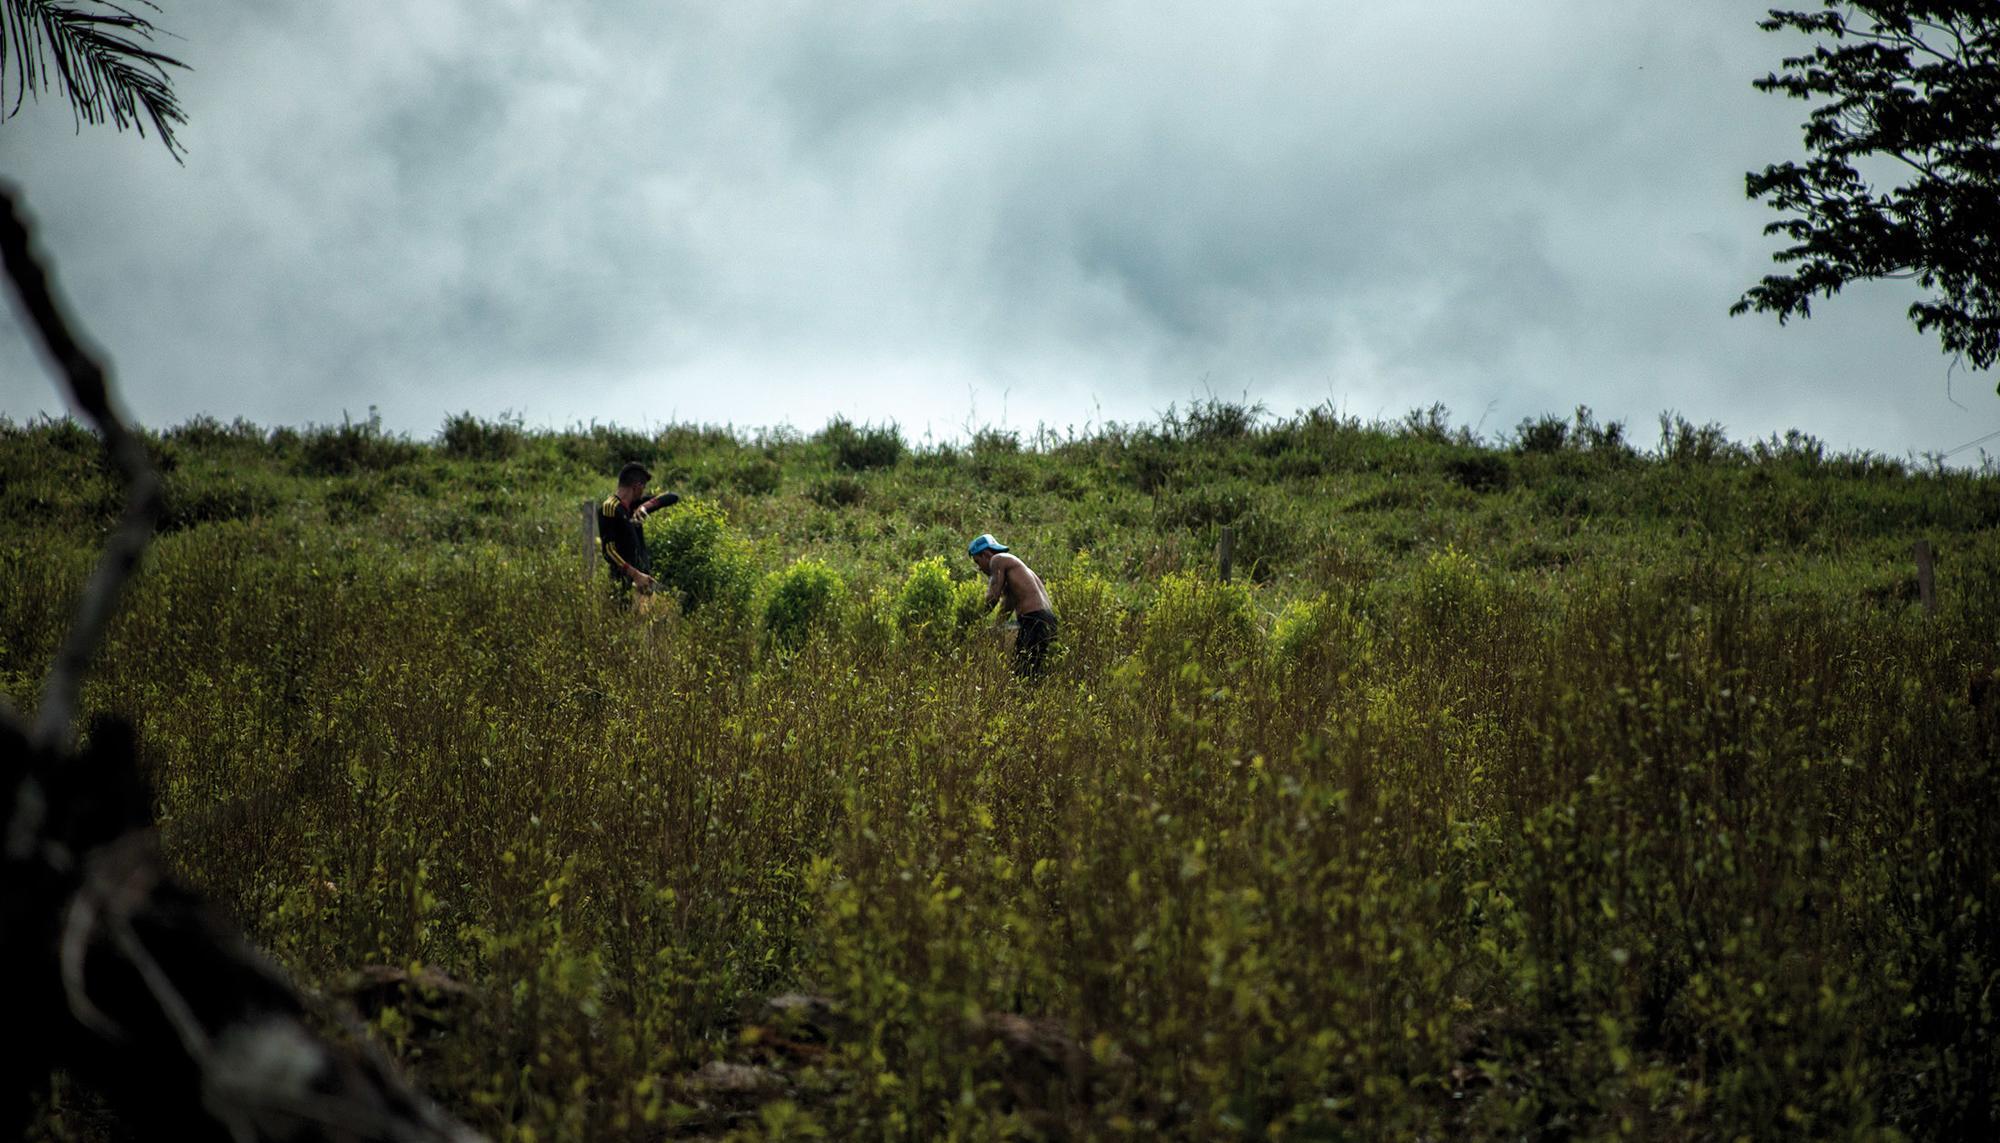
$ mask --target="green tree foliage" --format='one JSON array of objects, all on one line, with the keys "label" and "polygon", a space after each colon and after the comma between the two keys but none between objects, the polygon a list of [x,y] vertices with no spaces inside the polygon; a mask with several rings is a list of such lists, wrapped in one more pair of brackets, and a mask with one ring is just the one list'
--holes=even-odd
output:
[{"label": "green tree foliage", "polygon": [[[184,152],[173,131],[187,120],[169,81],[168,69],[187,65],[149,47],[158,30],[147,18],[123,7],[91,0],[68,4],[45,0],[0,0],[0,120],[15,115],[25,97],[37,97],[58,81],[78,120],[94,124],[109,122],[121,131],[130,126],[144,136],[147,122],[177,161]],[[8,79],[12,79],[12,99],[7,98]]]},{"label": "green tree foliage", "polygon": [[[1911,277],[1931,294],[1908,310],[1919,331],[1936,331],[1944,350],[1986,369],[2000,356],[2000,247],[1993,220],[2000,217],[2000,7],[1989,0],[1875,0],[1859,3],[1825,0],[1822,12],[1775,10],[1759,26],[1770,31],[1790,29],[1820,38],[1810,54],[1785,58],[1782,70],[1755,82],[1757,89],[1820,102],[1804,125],[1808,161],[1780,163],[1746,175],[1747,194],[1789,217],[1764,228],[1794,243],[1773,257],[1792,272],[1767,276],[1733,305],[1733,315],[1753,310],[1777,314],[1778,320],[1809,316],[1813,296],[1830,297],[1851,281]],[[1899,178],[1880,191],[1863,167],[1874,163]]]}]

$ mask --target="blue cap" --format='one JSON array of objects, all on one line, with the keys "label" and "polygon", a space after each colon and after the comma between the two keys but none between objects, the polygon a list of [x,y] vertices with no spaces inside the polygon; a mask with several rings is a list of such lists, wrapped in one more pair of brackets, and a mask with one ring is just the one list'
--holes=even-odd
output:
[{"label": "blue cap", "polygon": [[1005,545],[998,542],[992,534],[981,534],[969,543],[967,550],[968,556],[975,556],[982,552],[1006,552],[1010,549]]}]

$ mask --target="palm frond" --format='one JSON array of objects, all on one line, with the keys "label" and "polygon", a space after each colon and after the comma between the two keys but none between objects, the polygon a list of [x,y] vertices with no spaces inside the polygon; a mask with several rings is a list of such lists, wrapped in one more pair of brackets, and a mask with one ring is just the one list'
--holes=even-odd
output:
[{"label": "palm frond", "polygon": [[[177,162],[184,152],[173,131],[187,120],[169,81],[168,68],[187,68],[184,63],[149,46],[158,31],[148,18],[118,4],[87,0],[87,5],[49,0],[0,0],[0,100],[5,100],[7,72],[12,68],[13,98],[0,107],[0,120],[15,115],[26,97],[37,97],[59,80],[79,125],[110,123],[121,131],[130,126],[144,136],[148,122]],[[156,6],[140,0],[144,7],[157,12]]]}]

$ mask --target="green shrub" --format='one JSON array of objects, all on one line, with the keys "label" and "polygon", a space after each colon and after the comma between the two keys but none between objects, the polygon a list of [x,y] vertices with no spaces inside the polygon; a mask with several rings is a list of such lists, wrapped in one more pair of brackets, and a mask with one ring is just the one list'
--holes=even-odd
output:
[{"label": "green shrub", "polygon": [[974,433],[970,443],[970,449],[975,454],[996,454],[1013,455],[1020,453],[1020,439],[1017,431],[988,427],[984,427]]},{"label": "green shrub", "polygon": [[953,641],[987,612],[983,605],[984,585],[976,581],[955,581],[943,556],[932,556],[912,565],[895,597],[894,610],[896,622],[906,637],[936,645]]},{"label": "green shrub", "polygon": [[1433,553],[1415,575],[1413,582],[1413,614],[1422,637],[1447,643],[1472,637],[1483,628],[1495,609],[1494,595],[1475,559],[1453,547],[1448,546]]},{"label": "green shrub", "polygon": [[655,467],[662,451],[656,439],[643,433],[617,426],[592,424],[586,427],[578,426],[565,431],[556,437],[556,452],[569,462],[587,467],[596,472],[614,474],[623,464],[634,461]]},{"label": "green shrub", "polygon": [[263,448],[266,438],[262,429],[240,416],[225,426],[214,416],[198,415],[167,431],[165,437],[199,454],[253,451]]},{"label": "green shrub", "polygon": [[752,456],[739,463],[732,472],[732,481],[737,490],[749,495],[769,495],[776,492],[781,485],[782,469],[778,462],[767,456]]},{"label": "green shrub", "polygon": [[1156,520],[1161,528],[1200,531],[1207,528],[1234,523],[1257,505],[1257,493],[1245,481],[1205,482],[1161,496],[1156,511]]},{"label": "green shrub", "polygon": [[893,467],[903,457],[906,447],[898,427],[893,423],[879,427],[865,425],[858,428],[844,417],[835,417],[819,435],[819,440],[831,450],[832,460],[836,467],[852,470]]},{"label": "green shrub", "polygon": [[1166,439],[1201,444],[1226,444],[1236,442],[1250,435],[1267,413],[1264,405],[1234,403],[1211,397],[1191,401],[1184,414],[1170,405],[1161,418],[1160,432]]},{"label": "green shrub", "polygon": [[325,498],[328,520],[337,526],[372,522],[380,515],[386,503],[387,487],[382,477],[370,472],[363,472],[332,481]]},{"label": "green shrub", "polygon": [[848,596],[846,584],[837,572],[821,560],[805,557],[795,561],[790,567],[768,578],[763,623],[766,639],[780,649],[797,649],[816,631],[836,625]]},{"label": "green shrub", "polygon": [[300,435],[298,467],[303,474],[316,476],[345,476],[359,473],[386,471],[414,462],[422,453],[421,448],[400,435],[383,431],[378,411],[371,406],[368,418],[358,424],[344,417],[340,426],[314,426]]},{"label": "green shrub", "polygon": [[1078,673],[1092,678],[1110,669],[1123,645],[1128,610],[1087,553],[1079,553],[1066,573],[1047,582],[1052,604],[1060,618],[1057,648],[1065,660],[1074,664]]},{"label": "green shrub", "polygon": [[178,531],[207,523],[255,517],[276,510],[281,498],[273,482],[259,473],[236,475],[207,472],[196,475],[183,470],[170,475],[166,480],[165,495],[158,526],[162,532]]},{"label": "green shrub", "polygon": [[1182,572],[1165,575],[1143,621],[1139,650],[1146,670],[1156,683],[1217,677],[1228,668],[1256,657],[1260,652],[1258,625],[1250,587],[1240,582],[1221,583],[1198,574]]},{"label": "green shrub", "polygon": [[1324,593],[1311,598],[1293,601],[1284,608],[1273,622],[1271,644],[1282,675],[1289,680],[1327,683],[1341,681],[1366,663],[1371,653],[1371,637],[1367,626],[1343,603]]},{"label": "green shrub", "polygon": [[489,461],[503,461],[517,454],[525,440],[522,416],[517,413],[503,413],[494,421],[483,421],[467,411],[446,418],[440,430],[440,443],[444,453],[454,458]]},{"label": "green shrub", "polygon": [[952,619],[961,632],[992,618],[995,606],[986,602],[987,583],[982,580],[955,580],[952,598]]},{"label": "green shrub", "polygon": [[1447,459],[1444,464],[1445,475],[1454,482],[1474,492],[1485,493],[1504,490],[1511,482],[1512,468],[1506,457],[1496,453],[1482,450]]},{"label": "green shrub", "polygon": [[1569,423],[1563,418],[1550,414],[1544,414],[1538,418],[1521,420],[1516,430],[1516,451],[1526,454],[1546,454],[1560,452],[1569,444]]},{"label": "green shrub", "polygon": [[686,499],[648,522],[648,538],[656,578],[675,592],[684,611],[691,614],[710,607],[739,613],[746,605],[753,586],[751,556],[745,543],[730,527],[725,510],[710,502]]},{"label": "green shrub", "polygon": [[1712,422],[1697,427],[1679,414],[1665,412],[1659,418],[1661,433],[1658,458],[1670,464],[1685,466],[1726,464],[1743,461],[1747,454],[1743,447],[1729,440],[1723,425]]},{"label": "green shrub", "polygon": [[862,481],[853,476],[842,473],[815,479],[808,489],[808,496],[816,503],[828,508],[845,508],[857,506],[866,498],[866,487]]}]

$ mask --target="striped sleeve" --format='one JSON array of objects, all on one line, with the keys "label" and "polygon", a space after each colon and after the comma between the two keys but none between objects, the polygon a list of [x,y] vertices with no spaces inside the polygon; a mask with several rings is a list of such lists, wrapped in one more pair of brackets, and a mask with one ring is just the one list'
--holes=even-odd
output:
[{"label": "striped sleeve", "polygon": [[606,498],[600,505],[598,528],[600,549],[609,564],[617,570],[630,570],[630,562],[620,550],[620,540],[626,540],[631,525],[619,515],[619,503],[614,496]]}]

